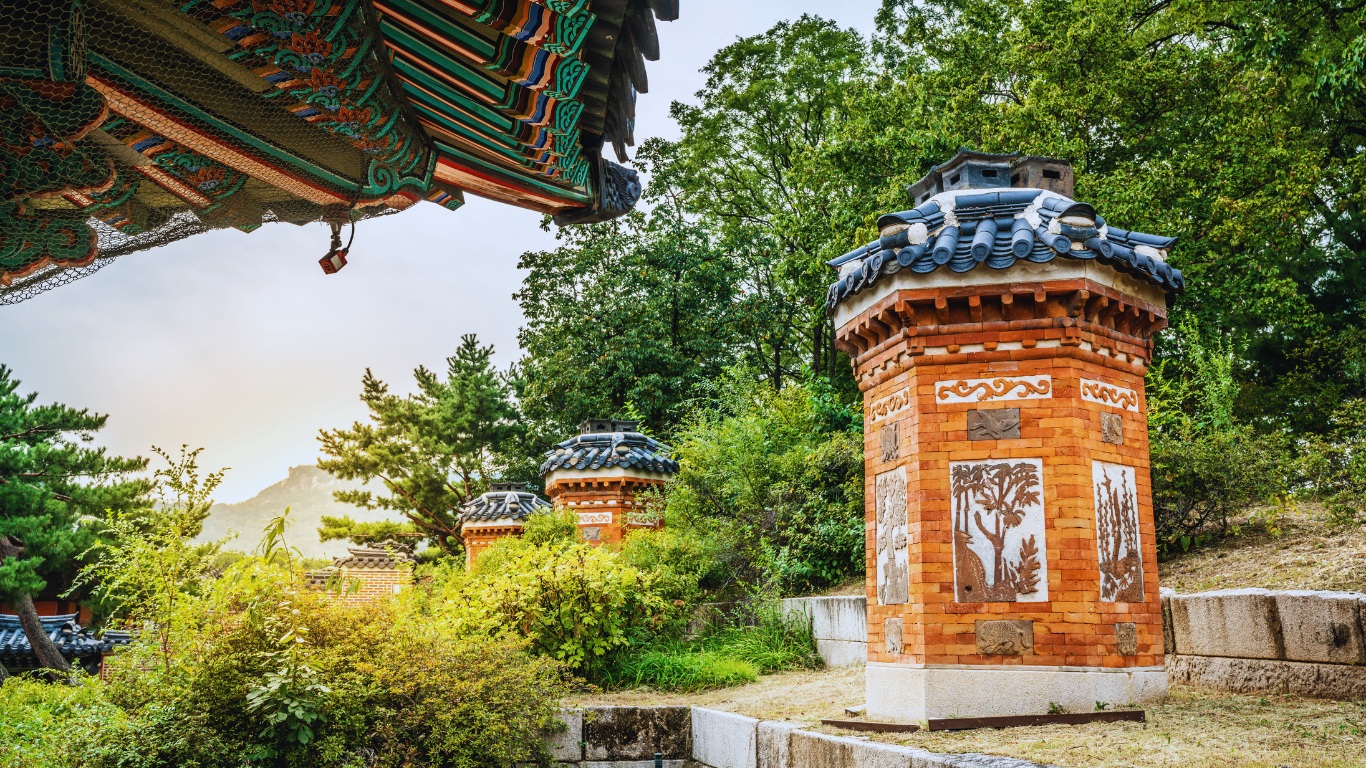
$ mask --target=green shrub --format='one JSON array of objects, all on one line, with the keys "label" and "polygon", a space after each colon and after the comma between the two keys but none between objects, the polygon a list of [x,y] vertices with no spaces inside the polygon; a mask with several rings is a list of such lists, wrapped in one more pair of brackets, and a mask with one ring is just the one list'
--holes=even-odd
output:
[{"label": "green shrub", "polygon": [[717,651],[702,650],[679,643],[642,648],[625,656],[604,674],[604,682],[610,686],[623,688],[646,686],[660,690],[688,692],[735,686],[757,680],[761,671],[753,664]]},{"label": "green shrub", "polygon": [[818,668],[823,665],[808,623],[802,615],[785,615],[775,601],[763,601],[753,613],[753,624],[734,626],[711,639],[709,644],[715,643],[718,651],[753,664],[763,674],[796,669]]},{"label": "green shrub", "polygon": [[527,542],[533,544],[546,544],[572,542],[579,538],[578,520],[576,515],[571,509],[548,510],[530,514],[524,524],[522,538]]},{"label": "green shrub", "polygon": [[129,732],[131,721],[124,712],[106,697],[104,684],[93,678],[78,678],[75,685],[55,685],[27,677],[10,677],[0,688],[0,764],[6,768],[62,768],[96,761]]},{"label": "green shrub", "polygon": [[1268,503],[1286,492],[1289,452],[1284,440],[1274,435],[1260,435],[1244,427],[1210,432],[1195,431],[1178,437],[1170,437],[1154,434],[1151,446],[1153,497],[1158,548],[1164,554],[1187,550],[1226,535],[1236,514],[1257,503]]}]

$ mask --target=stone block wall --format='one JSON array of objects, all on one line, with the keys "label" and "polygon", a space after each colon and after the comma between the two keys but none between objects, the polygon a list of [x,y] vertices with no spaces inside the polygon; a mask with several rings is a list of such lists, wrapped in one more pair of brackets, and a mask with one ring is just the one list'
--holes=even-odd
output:
[{"label": "stone block wall", "polygon": [[1283,692],[1306,696],[1341,699],[1366,697],[1366,594],[1354,593],[1245,589],[1183,594],[1162,590],[1163,615],[1168,620],[1165,634],[1169,678],[1174,682],[1239,692]]},{"label": "stone block wall", "polygon": [[801,615],[808,620],[820,654],[828,666],[847,666],[864,663],[867,658],[867,599],[861,596],[827,597],[790,598],[781,601],[782,610],[790,615]]}]

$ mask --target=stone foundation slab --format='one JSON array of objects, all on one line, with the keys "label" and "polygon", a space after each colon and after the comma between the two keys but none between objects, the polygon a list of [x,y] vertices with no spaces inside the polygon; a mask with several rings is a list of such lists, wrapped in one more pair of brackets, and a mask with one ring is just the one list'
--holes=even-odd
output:
[{"label": "stone foundation slab", "polygon": [[1170,682],[1239,693],[1286,693],[1306,697],[1332,699],[1366,699],[1366,667],[1259,659],[1248,659],[1183,655],[1167,656],[1166,669]]}]

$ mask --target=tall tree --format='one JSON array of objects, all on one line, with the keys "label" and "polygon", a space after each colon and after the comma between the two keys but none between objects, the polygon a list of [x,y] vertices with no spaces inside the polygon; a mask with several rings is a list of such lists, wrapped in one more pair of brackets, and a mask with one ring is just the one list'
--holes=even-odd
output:
[{"label": "tall tree", "polygon": [[146,459],[109,456],[104,449],[90,446],[96,432],[103,428],[108,417],[60,404],[37,405],[37,393],[19,394],[20,383],[9,368],[0,364],[0,599],[15,605],[22,626],[42,666],[65,674],[68,665],[42,628],[33,599],[55,580],[70,578],[73,561],[91,543],[92,530],[83,521],[101,516],[110,510],[126,510],[145,505],[150,482],[129,476],[146,468]]},{"label": "tall tree", "polygon": [[743,38],[719,51],[703,70],[708,77],[695,105],[674,102],[672,113],[683,131],[676,148],[677,169],[688,207],[718,228],[724,249],[738,255],[744,289],[740,312],[747,362],[778,389],[804,366],[827,375],[836,371],[832,333],[822,307],[829,275],[823,261],[838,255],[848,232],[862,220],[835,204],[850,193],[846,177],[808,173],[803,157],[826,149],[838,126],[848,118],[845,94],[850,85],[871,75],[869,44],[857,33],[816,17],[803,16],[795,21],[779,23],[764,34]]},{"label": "tall tree", "polygon": [[369,422],[356,422],[349,428],[320,431],[319,440],[325,457],[318,462],[319,467],[340,479],[382,482],[388,494],[377,494],[367,490],[337,491],[337,500],[369,509],[389,509],[403,514],[436,546],[450,554],[461,550],[458,515],[461,505],[478,494],[508,467],[502,448],[516,437],[518,428],[507,379],[492,366],[493,346],[480,346],[474,334],[464,335],[455,354],[448,359],[445,379],[421,366],[413,372],[418,391],[406,396],[391,393],[388,386],[367,369],[363,377],[361,399],[371,412]]},{"label": "tall tree", "polygon": [[526,321],[518,336],[525,355],[519,366],[519,399],[523,411],[549,439],[559,439],[581,419],[630,414],[666,434],[678,420],[700,384],[715,377],[733,357],[739,324],[734,308],[741,295],[739,259],[718,247],[710,227],[685,215],[684,198],[665,145],[652,139],[636,157],[650,168],[652,179],[647,199],[652,208],[605,224],[562,229],[556,233],[561,245],[552,251],[524,253],[518,266],[530,272],[516,297]]}]

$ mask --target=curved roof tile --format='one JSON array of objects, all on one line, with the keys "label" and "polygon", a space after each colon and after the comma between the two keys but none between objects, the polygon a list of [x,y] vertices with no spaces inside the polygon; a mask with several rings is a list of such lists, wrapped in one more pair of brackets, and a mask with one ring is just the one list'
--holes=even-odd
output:
[{"label": "curved roof tile", "polygon": [[671,457],[672,447],[636,431],[618,431],[581,434],[560,443],[546,453],[546,458],[540,469],[542,476],[557,470],[596,470],[606,468],[627,468],[666,474],[678,473],[679,463]]},{"label": "curved roof tile", "polygon": [[524,490],[524,484],[496,484],[493,489],[468,502],[461,508],[460,519],[462,525],[467,523],[488,522],[507,519],[522,521],[534,512],[550,509],[551,504],[532,493]]},{"label": "curved roof tile", "polygon": [[[107,653],[117,646],[131,642],[131,633],[106,630],[98,639],[76,622],[77,614],[39,617],[44,629],[66,659],[83,659]],[[21,668],[36,665],[36,659],[30,642],[19,621],[19,616],[0,614],[0,660],[7,666]]]},{"label": "curved roof tile", "polygon": [[1005,188],[998,191],[974,189],[943,192],[908,211],[886,214],[878,219],[882,237],[827,263],[840,269],[840,277],[828,290],[826,308],[831,314],[841,302],[875,284],[883,276],[907,269],[915,273],[930,273],[944,266],[957,273],[968,272],[982,264],[991,269],[1006,269],[1021,260],[1044,264],[1060,257],[1077,260],[1094,260],[1172,292],[1185,289],[1183,274],[1166,263],[1166,255],[1177,239],[1110,227],[1092,206],[1050,191],[1034,188]]}]

